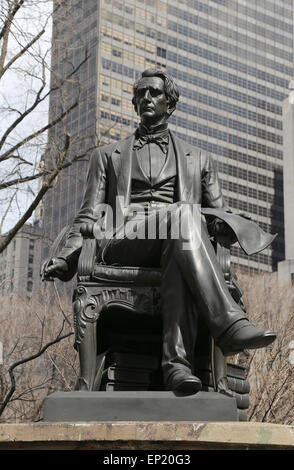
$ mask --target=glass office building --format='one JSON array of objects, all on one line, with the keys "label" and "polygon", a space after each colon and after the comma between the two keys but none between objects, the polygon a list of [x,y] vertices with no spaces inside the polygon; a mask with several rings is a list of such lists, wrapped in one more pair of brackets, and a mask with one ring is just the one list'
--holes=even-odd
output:
[{"label": "glass office building", "polygon": [[[170,126],[179,137],[198,147],[212,153],[217,163],[224,193],[232,209],[250,215],[264,230],[279,234],[272,246],[261,253],[248,258],[237,246],[232,248],[233,262],[252,270],[273,271],[284,254],[282,102],[288,93],[288,83],[293,77],[293,9],[292,0],[170,0],[71,0],[61,7],[57,1],[53,31],[52,84],[65,77],[70,77],[62,94],[58,91],[52,95],[49,112],[54,117],[63,106],[78,103],[62,123],[49,133],[50,152],[62,144],[65,129],[70,133],[73,155],[81,155],[96,142],[100,144],[126,137],[139,123],[131,102],[132,84],[144,69],[151,67],[162,67],[175,78],[180,88],[180,102],[170,121]],[[82,161],[68,169],[59,179],[54,189],[47,194],[44,204],[44,227],[52,240],[61,228],[71,221],[80,204],[85,180],[86,164]]]}]

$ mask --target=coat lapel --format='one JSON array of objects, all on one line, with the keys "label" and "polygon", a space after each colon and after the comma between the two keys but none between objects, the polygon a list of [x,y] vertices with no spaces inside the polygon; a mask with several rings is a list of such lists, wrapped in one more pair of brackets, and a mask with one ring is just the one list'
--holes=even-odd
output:
[{"label": "coat lapel", "polygon": [[134,139],[134,134],[124,140],[119,142],[112,153],[111,157],[115,174],[116,174],[117,188],[117,196],[119,197],[122,210],[128,205],[130,197],[131,183],[132,159],[132,154]]},{"label": "coat lapel", "polygon": [[184,201],[189,201],[190,198],[194,180],[195,166],[195,156],[192,155],[192,149],[189,145],[184,142],[180,141],[171,131],[170,134],[173,142],[176,156],[177,163],[178,179],[178,194],[179,200]]}]

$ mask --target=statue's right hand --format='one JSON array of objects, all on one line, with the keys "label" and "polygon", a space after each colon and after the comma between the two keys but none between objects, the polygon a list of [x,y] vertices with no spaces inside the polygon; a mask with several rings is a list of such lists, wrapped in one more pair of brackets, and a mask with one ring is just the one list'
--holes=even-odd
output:
[{"label": "statue's right hand", "polygon": [[45,263],[45,267],[44,264],[41,271],[42,276],[44,280],[54,280],[52,279],[56,277],[60,279],[61,279],[65,276],[64,275],[68,273],[69,268],[67,263],[64,259],[58,258],[53,258],[48,262],[50,263]]}]

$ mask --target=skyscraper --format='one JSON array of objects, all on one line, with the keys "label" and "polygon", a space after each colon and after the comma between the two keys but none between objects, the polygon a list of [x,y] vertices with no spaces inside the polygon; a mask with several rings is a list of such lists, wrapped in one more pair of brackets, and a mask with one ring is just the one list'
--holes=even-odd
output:
[{"label": "skyscraper", "polygon": [[278,268],[279,280],[289,282],[290,280],[294,286],[294,239],[293,235],[294,227],[294,90],[293,92],[294,84],[293,80],[290,84],[290,90],[289,97],[286,98],[283,103],[283,133],[284,155],[284,204],[285,224],[284,228],[285,236],[285,259],[278,264]]},{"label": "skyscraper", "polygon": [[0,254],[0,296],[15,295],[30,298],[33,293],[37,293],[40,288],[40,274],[41,254],[43,233],[41,228],[37,225],[24,224],[8,247]]},{"label": "skyscraper", "polygon": [[[63,138],[65,129],[71,134],[72,154],[82,154],[98,140],[100,144],[126,137],[138,125],[138,119],[131,104],[132,84],[144,69],[151,67],[163,68],[175,78],[180,88],[180,100],[176,111],[170,120],[170,125],[179,137],[213,154],[218,167],[224,193],[232,209],[250,215],[265,231],[279,234],[273,245],[260,254],[248,258],[237,246],[232,248],[232,261],[250,269],[270,271],[276,268],[277,262],[284,258],[282,101],[288,95],[288,84],[293,76],[293,11],[292,0],[257,0],[250,2],[243,0],[91,0],[82,1],[55,2],[56,8],[53,30],[52,84],[66,76],[70,77],[64,89],[53,94],[50,106],[51,117],[60,107],[74,103],[75,98],[79,103],[62,123],[49,133],[49,143],[55,148]],[[86,168],[84,161],[70,167],[60,178],[56,186],[45,198],[44,211],[44,228],[52,239],[64,225],[71,221],[79,206],[82,197]]]}]

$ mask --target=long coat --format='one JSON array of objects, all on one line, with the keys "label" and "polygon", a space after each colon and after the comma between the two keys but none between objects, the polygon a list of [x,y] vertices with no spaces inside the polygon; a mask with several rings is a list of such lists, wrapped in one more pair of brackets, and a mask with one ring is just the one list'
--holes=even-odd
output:
[{"label": "long coat", "polygon": [[[107,205],[111,207],[113,216],[122,220],[130,201],[132,156],[135,135],[133,134],[125,139],[101,148],[96,148],[92,153],[89,164],[85,193],[81,207],[75,218],[64,247],[57,256],[69,262],[79,253],[82,243],[80,228],[83,223],[96,222],[102,215],[101,205]],[[170,131],[171,141],[174,146],[177,169],[177,190],[176,197],[177,201],[183,201],[201,205],[203,214],[217,217],[225,221],[234,231],[241,246],[247,254],[252,254],[265,248],[274,238],[270,235],[265,233],[254,223],[237,215],[230,213],[223,197],[217,171],[213,159],[209,153],[194,147],[178,138]],[[107,229],[107,219],[104,223]]]}]

